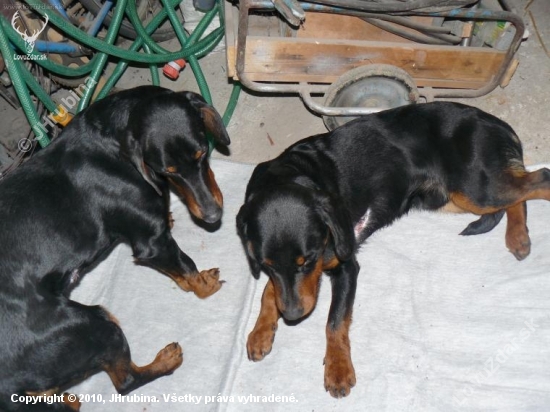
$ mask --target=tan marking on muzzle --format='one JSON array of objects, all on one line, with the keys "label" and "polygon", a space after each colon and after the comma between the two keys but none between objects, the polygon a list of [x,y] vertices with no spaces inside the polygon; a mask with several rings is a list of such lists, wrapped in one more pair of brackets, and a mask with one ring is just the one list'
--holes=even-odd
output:
[{"label": "tan marking on muzzle", "polygon": [[[299,284],[297,286],[299,297],[299,305],[303,311],[303,316],[308,315],[314,308],[317,301],[319,288],[320,278],[323,272],[323,260],[321,257],[317,262],[312,272],[306,274]],[[278,310],[284,314],[286,306],[283,301],[281,291],[279,285],[274,281],[275,294]]]},{"label": "tan marking on muzzle", "polygon": [[223,207],[223,196],[219,188],[215,179],[215,176],[213,172],[209,166],[207,173],[207,181],[206,183],[217,205],[221,208]]},{"label": "tan marking on muzzle", "polygon": [[199,219],[203,220],[203,214],[201,209],[194,197],[191,193],[186,187],[175,182],[172,178],[168,177],[168,178],[172,185],[176,190],[184,199],[187,206],[189,210],[193,215]]}]

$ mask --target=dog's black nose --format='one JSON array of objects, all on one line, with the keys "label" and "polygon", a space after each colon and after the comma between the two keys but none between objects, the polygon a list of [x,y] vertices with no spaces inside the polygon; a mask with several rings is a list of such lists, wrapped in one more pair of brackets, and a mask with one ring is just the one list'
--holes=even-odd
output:
[{"label": "dog's black nose", "polygon": [[221,208],[213,208],[212,210],[208,210],[203,212],[202,219],[205,222],[211,224],[218,222],[221,218],[223,212]]},{"label": "dog's black nose", "polygon": [[298,307],[293,307],[295,308],[290,308],[284,311],[283,315],[286,320],[293,321],[300,319],[304,314],[304,312],[302,308]]}]

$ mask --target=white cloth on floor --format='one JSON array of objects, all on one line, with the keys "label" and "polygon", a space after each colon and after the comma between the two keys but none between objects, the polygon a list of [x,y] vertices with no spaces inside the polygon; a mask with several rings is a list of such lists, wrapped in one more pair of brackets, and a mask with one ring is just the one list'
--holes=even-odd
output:
[{"label": "white cloth on floor", "polygon": [[251,363],[246,356],[246,339],[256,320],[266,276],[257,281],[252,277],[235,227],[235,217],[243,201],[245,189],[254,166],[213,159],[212,167],[224,196],[224,216],[221,228],[212,234],[193,224],[185,206],[173,195],[174,238],[200,269],[219,267],[225,283],[218,293],[204,300],[179,289],[173,281],[150,268],[134,265],[129,246],[120,245],[82,281],[71,297],[85,304],[102,304],[118,319],[128,340],[135,364],[143,365],[153,360],[157,352],[170,342],[178,341],[184,349],[184,364],[172,374],[141,387],[125,398],[119,398],[106,373],[95,375],[69,391],[83,397],[82,412],[105,411],[129,412],[182,411],[452,411],[523,411],[548,410],[550,402],[550,202],[530,201],[528,221],[532,243],[531,255],[520,263],[506,250],[504,238],[506,218],[489,234],[467,237],[456,235],[477,216],[414,212],[373,235],[362,247],[357,257],[361,266],[350,336],[357,383],[347,398],[335,400],[323,388],[325,327],[330,301],[330,283],[324,278],[317,307],[310,317],[294,327],[280,321],[272,352],[261,362]]}]

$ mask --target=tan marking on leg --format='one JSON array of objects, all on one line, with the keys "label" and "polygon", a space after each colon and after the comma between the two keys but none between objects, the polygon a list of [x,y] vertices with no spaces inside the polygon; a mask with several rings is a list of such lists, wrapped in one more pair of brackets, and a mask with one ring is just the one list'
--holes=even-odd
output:
[{"label": "tan marking on leg", "polygon": [[523,202],[506,209],[507,218],[506,241],[506,246],[510,251],[518,260],[522,260],[529,255],[531,242],[528,233],[528,229],[526,225],[526,204]]},{"label": "tan marking on leg", "polygon": [[154,360],[150,364],[140,367],[126,360],[122,360],[113,365],[109,365],[104,368],[118,392],[131,390],[146,384],[159,377],[173,373],[183,363],[183,351],[179,344],[174,342],[159,351]]},{"label": "tan marking on leg", "polygon": [[277,307],[275,295],[275,288],[273,283],[270,278],[265,288],[262,296],[260,313],[257,320],[254,328],[248,337],[247,344],[247,348],[248,358],[253,361],[257,361],[261,360],[271,352],[272,346],[277,328],[277,322],[281,315]]},{"label": "tan marking on leg", "polygon": [[327,345],[325,359],[325,368],[324,381],[325,389],[334,397],[339,398],[349,395],[351,389],[356,383],[356,378],[354,369],[351,358],[351,353],[349,335],[349,329],[351,322],[351,316],[345,318],[341,325],[334,331],[328,324],[326,329]]},{"label": "tan marking on leg", "polygon": [[193,291],[197,297],[203,299],[212,295],[221,289],[224,281],[220,281],[219,277],[220,275],[219,268],[211,268],[213,269],[204,270],[198,273],[188,273],[184,274],[176,273],[172,273],[159,269],[164,273],[174,280],[180,288],[187,292]]}]

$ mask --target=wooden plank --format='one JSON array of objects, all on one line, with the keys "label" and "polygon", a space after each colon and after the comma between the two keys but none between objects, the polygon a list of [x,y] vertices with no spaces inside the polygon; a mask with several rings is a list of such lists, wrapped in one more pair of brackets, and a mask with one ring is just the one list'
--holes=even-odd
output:
[{"label": "wooden plank", "polygon": [[[393,42],[400,43],[413,43],[412,41],[388,32],[373,25],[357,17],[322,13],[306,13],[306,20],[297,32],[297,38],[310,38],[360,40]],[[415,22],[427,25],[431,25],[433,17],[413,16],[409,18]],[[412,33],[419,33],[414,30],[402,27],[401,29]]]},{"label": "wooden plank", "polygon": [[231,78],[236,78],[236,45],[238,18],[238,9],[230,3],[226,1],[224,4],[225,32],[226,58],[228,77]]},{"label": "wooden plank", "polygon": [[395,43],[370,41],[264,37],[247,36],[245,71],[250,78],[257,81],[296,82],[302,81],[324,83],[332,83],[341,75],[347,71],[362,65],[378,63],[389,64],[402,68],[414,78],[418,86],[465,88],[477,88],[489,82],[500,68],[505,56],[505,52],[487,48],[467,48],[452,46],[437,46],[412,43]]}]

